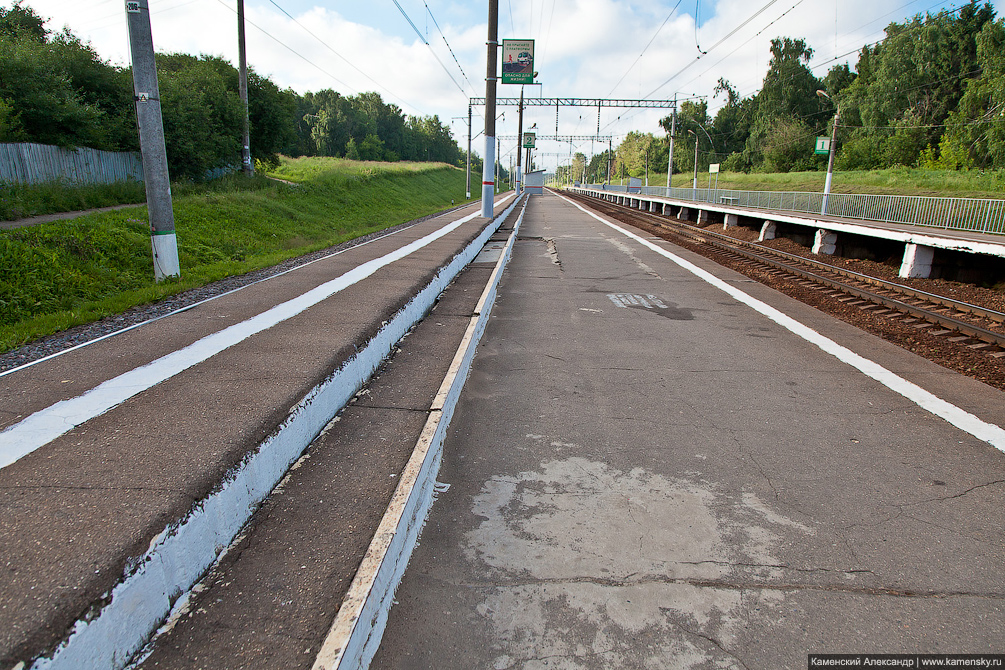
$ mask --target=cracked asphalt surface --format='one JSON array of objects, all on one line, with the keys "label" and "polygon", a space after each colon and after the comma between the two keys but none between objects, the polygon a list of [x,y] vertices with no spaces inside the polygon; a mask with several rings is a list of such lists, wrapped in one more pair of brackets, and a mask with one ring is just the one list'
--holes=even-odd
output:
[{"label": "cracked asphalt surface", "polygon": [[[593,220],[554,196],[534,197],[447,438],[439,480],[451,486],[437,500],[392,608],[374,668],[804,668],[809,653],[1002,653],[1005,636],[1005,455],[789,332],[640,244]],[[837,342],[990,423],[1005,426],[1005,393],[939,366],[677,247],[656,242]]]}]

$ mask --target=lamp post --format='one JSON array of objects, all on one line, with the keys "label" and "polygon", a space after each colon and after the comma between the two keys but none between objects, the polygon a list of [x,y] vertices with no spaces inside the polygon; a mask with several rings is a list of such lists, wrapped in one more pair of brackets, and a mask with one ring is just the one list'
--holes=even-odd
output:
[{"label": "lamp post", "polygon": [[670,194],[673,165],[673,151],[674,139],[676,132],[676,120],[677,116],[676,109],[676,94],[675,97],[675,105],[672,111],[671,120],[671,128],[668,134],[669,145],[668,148],[668,160],[667,181],[668,197]]},{"label": "lamp post", "polygon": [[697,201],[697,171],[698,149],[698,135],[694,131],[689,129],[687,133],[695,136],[694,168],[693,185],[693,200]]},{"label": "lamp post", "polygon": [[[837,129],[839,120],[839,107],[836,106],[833,121],[832,135],[829,150],[828,167],[825,182],[821,211],[822,215],[826,214],[827,209],[828,197],[831,189],[832,181]],[[833,99],[824,90],[817,90],[816,93],[819,97],[824,97],[833,102]]]}]

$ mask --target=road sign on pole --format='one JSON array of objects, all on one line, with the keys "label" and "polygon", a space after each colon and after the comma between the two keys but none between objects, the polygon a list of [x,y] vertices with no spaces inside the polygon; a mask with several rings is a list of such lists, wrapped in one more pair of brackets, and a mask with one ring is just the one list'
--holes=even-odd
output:
[{"label": "road sign on pole", "polygon": [[502,44],[502,84],[534,84],[534,40],[527,40],[503,39]]}]

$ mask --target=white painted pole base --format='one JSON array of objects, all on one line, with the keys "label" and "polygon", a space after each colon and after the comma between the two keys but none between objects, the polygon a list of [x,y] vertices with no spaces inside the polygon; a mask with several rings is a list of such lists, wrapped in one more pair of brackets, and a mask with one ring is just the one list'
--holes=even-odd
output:
[{"label": "white painted pole base", "polygon": [[152,234],[151,237],[155,275],[156,281],[161,281],[167,278],[180,276],[180,266],[175,232],[163,234]]}]

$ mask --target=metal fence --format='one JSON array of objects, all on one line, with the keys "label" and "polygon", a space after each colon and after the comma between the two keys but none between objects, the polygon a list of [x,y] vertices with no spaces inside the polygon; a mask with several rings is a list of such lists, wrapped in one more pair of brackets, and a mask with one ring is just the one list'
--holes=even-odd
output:
[{"label": "metal fence", "polygon": [[31,184],[54,182],[82,184],[111,183],[130,180],[143,181],[142,161],[138,152],[125,153],[102,151],[88,148],[64,149],[55,146],[29,143],[0,143],[0,182],[9,182]]},{"label": "metal fence", "polygon": [[[1005,234],[1005,200],[911,196],[843,194],[830,193],[828,197],[826,215],[859,220],[894,223],[996,234]],[[722,204],[752,209],[805,213],[820,215],[823,204],[823,193],[759,191],[742,191],[708,188],[686,188],[642,187],[643,194],[690,202]],[[626,186],[597,184],[585,186],[592,189],[626,193]]]}]

